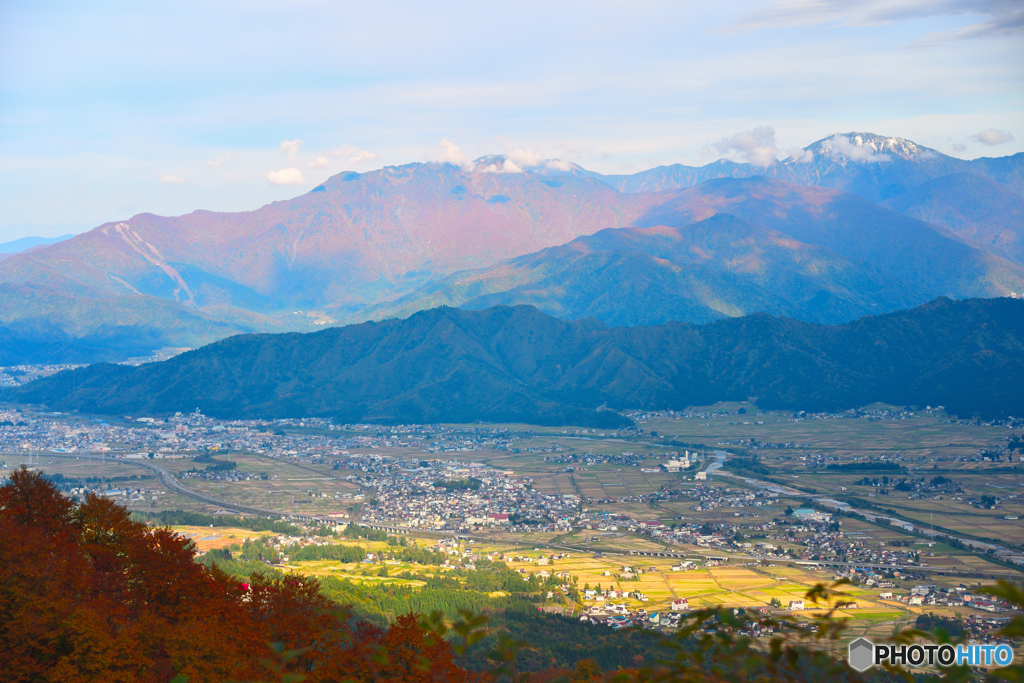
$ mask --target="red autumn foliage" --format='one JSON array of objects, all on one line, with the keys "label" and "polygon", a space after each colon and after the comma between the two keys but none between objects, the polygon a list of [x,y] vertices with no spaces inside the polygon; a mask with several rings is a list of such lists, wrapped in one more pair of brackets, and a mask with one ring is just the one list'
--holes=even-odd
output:
[{"label": "red autumn foliage", "polygon": [[8,484],[0,488],[0,657],[4,681],[163,682],[183,673],[191,683],[233,680],[265,680],[275,676],[269,643],[283,643],[286,650],[308,649],[288,663],[288,671],[305,674],[307,683],[334,681],[472,681],[478,677],[456,666],[449,644],[426,633],[410,614],[386,631],[354,620],[318,592],[316,581],[292,575],[278,581],[254,574],[247,589],[219,571],[196,563],[190,541],[164,528],[154,529],[132,520],[124,508],[94,495],[78,506],[38,475],[23,469],[14,472]]}]

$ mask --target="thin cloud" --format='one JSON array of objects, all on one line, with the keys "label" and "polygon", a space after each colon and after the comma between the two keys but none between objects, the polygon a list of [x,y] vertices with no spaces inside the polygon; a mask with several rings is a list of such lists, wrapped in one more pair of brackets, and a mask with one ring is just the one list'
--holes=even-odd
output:
[{"label": "thin cloud", "polygon": [[214,168],[219,168],[223,167],[233,158],[232,154],[228,153],[223,156],[217,154],[215,159],[211,161],[206,161],[205,164],[207,167]]},{"label": "thin cloud", "polygon": [[564,171],[570,171],[572,168],[572,164],[568,161],[557,159],[549,159],[544,162],[544,167],[551,170]]},{"label": "thin cloud", "polygon": [[836,134],[830,139],[831,145],[830,153],[833,158],[844,156],[852,161],[866,163],[874,163],[891,161],[891,157],[885,153],[880,153],[872,147],[862,143],[859,137],[854,141],[843,135]]},{"label": "thin cloud", "polygon": [[320,169],[328,167],[330,165],[330,161],[326,157],[322,156],[318,156],[316,159],[307,163],[307,168],[314,169]]},{"label": "thin cloud", "polygon": [[770,126],[761,126],[749,131],[741,132],[710,145],[721,154],[727,156],[738,157],[742,160],[755,166],[768,167],[777,161],[778,151],[775,141],[775,130]]},{"label": "thin cloud", "polygon": [[991,38],[1018,35],[1024,33],[1024,6],[1018,6],[993,15],[990,19],[964,27],[956,31],[932,33],[927,35],[915,45],[920,46],[935,43],[966,39]]},{"label": "thin cloud", "polygon": [[354,164],[358,164],[370,162],[378,158],[378,154],[346,144],[343,144],[331,151],[331,155],[337,157],[345,159],[347,163]]},{"label": "thin cloud", "polygon": [[505,149],[505,157],[519,167],[532,167],[541,165],[544,161],[544,155],[534,150],[530,149],[525,150],[514,146],[505,139],[499,142]]},{"label": "thin cloud", "polygon": [[185,179],[179,176],[171,174],[161,175],[159,182],[162,184],[177,184],[184,183]]},{"label": "thin cloud", "polygon": [[[525,169],[532,168],[542,168],[550,170],[563,171],[570,171],[572,166],[568,161],[546,158],[544,154],[532,149],[524,149],[516,146],[504,138],[499,138],[498,141],[505,151],[504,155],[505,159],[504,163],[498,168],[488,172],[521,172]],[[571,151],[578,151],[574,143],[569,142],[562,146]]]},{"label": "thin cloud", "polygon": [[486,173],[524,173],[523,169],[513,161],[507,158],[499,158],[493,160],[485,165],[483,164],[477,164],[475,168],[475,172]]},{"label": "thin cloud", "polygon": [[990,128],[982,131],[971,137],[976,141],[989,146],[999,145],[1013,140],[1014,136],[1008,131],[999,130]]},{"label": "thin cloud", "polygon": [[810,163],[814,158],[814,154],[812,150],[797,147],[789,149],[787,153],[788,155],[787,160],[792,162],[801,163]]},{"label": "thin cloud", "polygon": [[274,185],[280,185],[284,186],[305,184],[307,182],[304,178],[300,169],[293,167],[289,167],[274,171],[269,172],[267,176],[269,182]]},{"label": "thin cloud", "polygon": [[292,161],[296,158],[299,148],[304,145],[303,141],[297,139],[295,140],[285,140],[281,142],[279,149],[288,153],[288,160]]},{"label": "thin cloud", "polygon": [[934,33],[926,36],[916,45],[952,40],[1012,35],[1024,32],[1024,8],[1018,0],[782,0],[752,12],[724,28],[723,32],[746,31],[826,25],[856,27],[868,27],[918,19],[948,16],[978,15],[987,16],[986,20],[969,25],[951,33]]}]

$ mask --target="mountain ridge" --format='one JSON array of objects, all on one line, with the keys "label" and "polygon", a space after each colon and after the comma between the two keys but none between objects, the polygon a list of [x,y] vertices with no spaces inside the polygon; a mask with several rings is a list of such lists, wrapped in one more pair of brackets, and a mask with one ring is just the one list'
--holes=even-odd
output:
[{"label": "mountain ridge", "polygon": [[[81,324],[87,310],[98,321],[143,318],[142,336],[168,346],[192,346],[210,338],[185,334],[178,320],[212,320],[224,332],[312,330],[354,319],[366,308],[394,301],[464,270],[486,267],[567,243],[606,228],[649,227],[661,222],[678,226],[708,217],[691,201],[689,207],[664,205],[698,186],[680,189],[678,179],[658,180],[662,194],[620,192],[614,180],[562,162],[546,162],[524,169],[501,156],[483,157],[469,168],[438,162],[387,167],[367,173],[343,172],[294,199],[274,202],[251,212],[221,213],[198,211],[175,218],[144,213],[107,224],[58,244],[11,256],[0,262],[0,282],[35,293],[22,300],[0,300],[0,325],[13,326],[21,347],[44,339],[32,330],[48,330],[72,340],[89,334]],[[789,225],[773,219],[770,212],[754,215],[755,201],[729,210],[750,222],[837,254],[834,269],[852,261],[884,259],[905,285],[924,271],[930,284],[916,300],[895,298],[889,307],[911,305],[934,296],[990,296],[1019,292],[1021,201],[1015,193],[1024,192],[1024,155],[966,162],[897,139],[861,134],[828,138],[811,145],[811,161],[789,159],[764,168],[721,160],[699,170],[712,184],[724,182],[716,176],[770,175],[789,168],[802,172],[801,182],[859,192],[909,215],[939,221],[1017,264],[997,262],[932,230],[932,241],[917,238],[918,253],[900,251],[899,244],[867,254],[854,249],[866,241],[848,224],[841,240],[824,241],[811,213],[783,206]],[[663,261],[621,252],[592,267],[650,273],[652,282],[629,274],[634,300],[646,289],[665,300],[682,297],[673,316],[702,321],[750,312],[752,306],[687,304],[685,293],[699,286],[697,269],[681,276]],[[776,302],[757,309],[834,323],[789,306],[783,292],[771,289],[739,298]],[[68,304],[30,322],[24,315],[42,289]],[[704,271],[711,289],[734,290],[738,285],[720,271]],[[946,272],[953,285],[940,287],[942,278],[922,268],[931,259]],[[566,315],[591,314],[582,303],[568,307]],[[847,198],[850,215],[868,211]],[[760,206],[777,211],[782,204],[762,199]],[[857,316],[873,309],[853,306],[847,315]],[[117,344],[94,359],[117,355]],[[632,322],[654,321],[657,317],[633,316]],[[629,178],[645,183],[649,170]],[[831,152],[839,144],[850,158]],[[890,161],[868,160],[884,154]]]},{"label": "mountain ridge", "polygon": [[199,408],[209,415],[238,418],[328,416],[347,422],[419,423],[488,421],[616,427],[629,421],[611,410],[674,408],[755,397],[761,407],[832,411],[874,403],[946,405],[956,414],[1020,414],[1024,401],[1024,301],[1005,298],[955,302],[941,298],[912,310],[863,318],[845,325],[823,326],[760,314],[699,325],[680,323],[614,329],[594,320],[562,321],[527,306],[497,307],[478,312],[438,307],[404,319],[365,323],[313,333],[238,335],[164,361],[134,368],[104,364],[68,371],[0,392],[0,400],[99,414],[168,413]]},{"label": "mountain ridge", "polygon": [[405,315],[441,304],[476,309],[499,305],[533,304],[549,314],[572,319],[591,316],[614,325],[654,324],[675,320],[698,323],[760,311],[822,323],[842,323],[861,316],[912,307],[940,296],[998,296],[1024,291],[1024,268],[990,253],[949,232],[835,190],[795,185],[772,179],[758,177],[746,179],[718,179],[666,196],[631,228],[609,229],[487,268],[450,275],[391,302],[370,307],[350,321]]}]

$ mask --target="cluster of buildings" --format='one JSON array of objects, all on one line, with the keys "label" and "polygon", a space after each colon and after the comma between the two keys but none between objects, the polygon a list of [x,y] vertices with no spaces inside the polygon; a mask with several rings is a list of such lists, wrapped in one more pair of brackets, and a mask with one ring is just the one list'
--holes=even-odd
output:
[{"label": "cluster of buildings", "polygon": [[64,370],[74,369],[83,366],[72,364],[52,364],[48,365],[20,365],[0,367],[0,387],[14,387],[22,385],[39,378],[48,376]]},{"label": "cluster of buildings", "polygon": [[[586,452],[572,452],[554,456],[545,456],[543,461],[562,464],[582,466],[586,465],[609,464],[623,466],[639,466],[643,464],[645,455],[631,452],[623,452],[619,454],[598,454]],[[678,453],[666,453],[662,455],[669,456],[679,455]],[[572,467],[566,470],[571,471]]]},{"label": "cluster of buildings", "polygon": [[265,472],[243,472],[233,469],[205,469],[203,470],[193,470],[182,472],[178,477],[184,479],[197,479],[211,481],[229,481],[233,482],[263,480],[267,480],[269,475]]},{"label": "cluster of buildings", "polygon": [[[920,565],[920,553],[914,549],[900,546],[894,547],[881,542],[862,538],[860,534],[849,534],[825,528],[814,529],[803,538],[790,537],[791,541],[798,543],[807,548],[798,554],[801,559],[815,561],[839,560],[852,563],[875,564],[906,567]],[[869,570],[860,572],[870,579],[874,574]],[[850,572],[855,572],[857,568],[852,568]]]},{"label": "cluster of buildings", "polygon": [[605,605],[591,607],[578,618],[583,622],[605,625],[615,630],[631,627],[638,627],[656,630],[678,628],[682,617],[682,612],[649,612],[644,608],[632,609],[623,604],[610,603]]},{"label": "cluster of buildings", "polygon": [[[940,588],[930,584],[920,584],[912,588],[908,594],[895,595],[888,591],[879,594],[879,599],[896,601],[912,606],[937,606],[960,607],[966,606],[971,608],[989,612],[1006,612],[1012,609],[1011,605],[1004,600],[982,593],[973,593],[963,584],[957,587],[949,588]],[[983,618],[979,617],[980,621],[984,622]]]},{"label": "cluster of buildings", "polygon": [[767,490],[754,491],[747,489],[720,487],[698,482],[694,487],[675,491],[670,495],[671,499],[687,499],[695,502],[689,509],[696,511],[709,511],[720,507],[739,508],[751,508],[771,506],[777,502],[778,493]]},{"label": "cluster of buildings", "polygon": [[0,452],[106,453],[123,456],[139,452],[159,458],[188,457],[202,453],[228,450],[253,452],[279,457],[298,455],[310,458],[338,457],[359,449],[406,448],[429,453],[462,452],[484,449],[506,450],[530,434],[489,427],[454,427],[438,425],[338,425],[327,419],[319,418],[265,420],[223,420],[207,417],[197,412],[189,414],[178,413],[171,417],[125,416],[118,420],[92,419],[71,419],[58,413],[25,413],[15,410],[0,410]]},{"label": "cluster of buildings", "polygon": [[[427,529],[462,529],[484,526],[507,526],[513,529],[541,525],[552,528],[569,530],[579,519],[579,497],[575,495],[551,495],[535,490],[531,477],[516,477],[510,472],[497,469],[481,463],[466,463],[455,461],[416,461],[384,456],[370,456],[374,463],[366,470],[390,476],[365,476],[357,480],[361,485],[372,490],[373,506],[363,514],[363,520],[368,523],[399,524]],[[359,468],[360,457],[350,457],[343,461],[345,467]]]}]

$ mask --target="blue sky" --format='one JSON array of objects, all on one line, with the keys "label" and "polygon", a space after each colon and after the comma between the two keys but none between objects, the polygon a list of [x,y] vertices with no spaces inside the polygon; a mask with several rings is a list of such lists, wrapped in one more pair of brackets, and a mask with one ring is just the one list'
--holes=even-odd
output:
[{"label": "blue sky", "polygon": [[721,143],[740,133],[770,126],[778,156],[836,132],[863,131],[903,137],[964,159],[1024,152],[1024,4],[1018,0],[815,0],[699,2],[680,1],[360,2],[25,2],[6,0],[0,8],[0,240],[75,232],[140,213],[181,214],[195,209],[246,210],[307,191],[337,171],[502,152],[522,161],[559,157],[605,173],[631,172],[666,163],[704,164],[725,154],[742,161],[745,153]]}]

